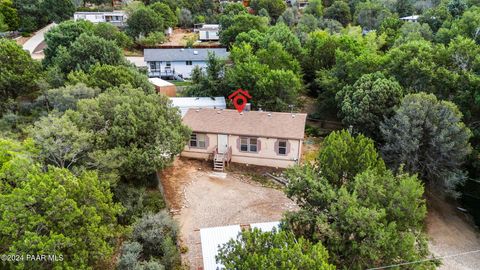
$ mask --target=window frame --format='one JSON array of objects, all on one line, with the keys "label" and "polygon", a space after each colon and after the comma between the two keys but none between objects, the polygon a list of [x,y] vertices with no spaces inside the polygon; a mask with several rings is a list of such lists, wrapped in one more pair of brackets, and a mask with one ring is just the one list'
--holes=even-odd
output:
[{"label": "window frame", "polygon": [[[258,153],[258,138],[254,137],[240,137],[240,143],[239,150],[240,152],[249,153]],[[252,141],[255,141],[255,143],[252,143]],[[244,150],[245,148],[246,145],[246,150]]]},{"label": "window frame", "polygon": [[[279,140],[278,139],[277,150],[278,155],[285,156],[289,153],[287,153],[288,147],[288,141],[286,140]],[[284,151],[284,153],[281,153],[281,149],[285,150]],[[282,143],[286,144],[283,146],[281,146]]]},{"label": "window frame", "polygon": [[207,135],[203,133],[192,133],[190,137],[189,143],[189,147],[193,148],[206,149],[207,147]]},{"label": "window frame", "polygon": [[192,66],[193,65],[193,61],[189,60],[187,60],[186,63],[187,66]]}]

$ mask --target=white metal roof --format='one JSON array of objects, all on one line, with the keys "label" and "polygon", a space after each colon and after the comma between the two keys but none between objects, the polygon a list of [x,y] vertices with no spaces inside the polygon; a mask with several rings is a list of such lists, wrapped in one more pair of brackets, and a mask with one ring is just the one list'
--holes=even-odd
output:
[{"label": "white metal roof", "polygon": [[226,102],[224,97],[213,97],[215,98],[207,97],[174,97],[170,98],[174,106],[178,107],[181,111],[182,117],[187,113],[188,109],[213,108],[211,109],[226,109]]},{"label": "white metal roof", "polygon": [[408,16],[400,18],[402,20],[418,20],[420,16],[418,15],[411,15],[413,16]]},{"label": "white metal roof", "polygon": [[250,224],[250,226],[252,230],[255,228],[256,228],[262,231],[263,232],[268,232],[273,230],[273,228],[279,229],[280,222],[278,221],[274,221],[276,222],[272,222],[256,223]]},{"label": "white metal roof", "polygon": [[175,85],[169,82],[164,80],[163,80],[159,78],[149,78],[149,81],[156,86],[162,87],[166,86],[170,86]]},{"label": "white metal roof", "polygon": [[219,246],[227,243],[231,239],[236,239],[238,235],[241,231],[241,227],[238,225],[231,225],[233,226],[216,227],[200,229],[201,243],[203,260],[204,270],[209,270],[224,269],[223,265],[217,264],[215,256],[218,254]]}]

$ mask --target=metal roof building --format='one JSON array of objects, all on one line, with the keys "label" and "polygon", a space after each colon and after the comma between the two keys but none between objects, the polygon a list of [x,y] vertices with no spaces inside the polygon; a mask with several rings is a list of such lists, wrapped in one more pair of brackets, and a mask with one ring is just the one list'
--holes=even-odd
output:
[{"label": "metal roof building", "polygon": [[[237,239],[237,237],[241,232],[242,229],[240,225],[231,225],[233,226],[213,227],[200,229],[201,243],[204,270],[215,270],[224,268],[222,264],[217,263],[215,257],[218,253],[219,247],[226,243],[232,239]],[[281,222],[277,221],[273,222],[255,223],[249,225],[251,229],[257,228],[264,232],[273,230],[273,228],[278,228],[280,223]]]},{"label": "metal roof building", "polygon": [[177,48],[173,49],[161,48],[156,48],[154,49],[144,49],[144,57],[146,62],[157,61],[206,61],[208,58],[208,53],[214,53],[216,57],[224,59],[228,57],[228,53],[226,48]]},{"label": "metal roof building", "polygon": [[240,225],[231,225],[233,226],[216,227],[200,229],[201,242],[204,270],[213,270],[225,268],[221,264],[217,264],[215,256],[217,255],[219,250],[219,246],[220,246],[226,243],[231,239],[236,239],[238,235],[241,231]]},{"label": "metal roof building", "polygon": [[170,98],[174,106],[178,107],[181,111],[182,117],[186,115],[187,111],[190,109],[200,109],[204,108],[219,109],[226,109],[226,102],[224,97],[216,97],[212,98],[208,97],[174,97]]}]

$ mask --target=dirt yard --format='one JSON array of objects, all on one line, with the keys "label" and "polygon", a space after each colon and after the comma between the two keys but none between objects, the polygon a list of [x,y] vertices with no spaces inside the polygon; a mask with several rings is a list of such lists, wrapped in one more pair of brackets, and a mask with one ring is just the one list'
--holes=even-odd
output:
[{"label": "dirt yard", "polygon": [[[480,249],[480,236],[471,223],[466,218],[463,213],[459,212],[455,207],[447,203],[443,200],[430,194],[428,206],[427,228],[430,239],[430,251],[437,256],[446,256]],[[480,252],[476,252],[459,256],[443,259],[442,264],[438,269],[443,270],[467,270],[480,269]]]},{"label": "dirt yard", "polygon": [[168,36],[168,41],[162,44],[162,46],[185,46],[188,40],[191,39],[195,38],[196,41],[196,38],[197,34],[187,30],[179,28],[175,29],[174,28],[172,35]]},{"label": "dirt yard", "polygon": [[247,224],[259,222],[277,221],[281,219],[283,212],[291,210],[296,210],[297,206],[285,196],[281,190],[265,187],[245,175],[229,172],[225,175],[212,173],[210,163],[184,159],[178,159],[175,164],[161,175],[162,183],[165,193],[167,202],[181,226],[181,243],[189,249],[183,256],[184,263],[189,265],[192,270],[202,266],[199,228],[239,224]]}]

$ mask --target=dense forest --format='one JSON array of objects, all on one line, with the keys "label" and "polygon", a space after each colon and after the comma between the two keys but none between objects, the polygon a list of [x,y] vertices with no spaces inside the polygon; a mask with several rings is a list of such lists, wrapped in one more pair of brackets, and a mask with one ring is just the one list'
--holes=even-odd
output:
[{"label": "dense forest", "polygon": [[[305,99],[316,101],[316,111],[309,114],[311,118],[341,121],[346,130],[333,132],[325,138],[314,162],[288,169],[285,174],[290,181],[284,192],[299,205],[301,211],[285,213],[280,232],[264,233],[246,231],[223,247],[217,259],[229,269],[362,269],[424,259],[430,256],[425,226],[427,193],[436,194],[455,199],[480,221],[480,178],[480,2],[475,0],[310,0],[305,9],[281,0],[250,0],[248,9],[241,3],[222,3],[212,0],[170,0],[132,1],[123,7],[129,15],[126,29],[119,29],[109,24],[70,20],[75,10],[112,10],[111,1],[33,0],[0,0],[0,32],[16,31],[26,36],[51,22],[59,23],[45,34],[45,59],[36,61],[12,39],[0,38],[0,253],[32,254],[62,254],[65,260],[58,262],[2,262],[5,269],[182,269],[177,225],[167,211],[158,186],[157,172],[169,166],[190,137],[190,130],[182,124],[179,112],[166,97],[157,94],[144,72],[125,60],[125,52],[158,45],[167,39],[163,31],[169,27],[191,28],[195,23],[217,23],[221,24],[220,43],[231,52],[227,61],[210,54],[207,69],[194,69],[191,84],[183,94],[194,96],[227,96],[237,88],[248,89],[253,98],[251,107],[270,111],[303,111]],[[434,269],[438,261],[425,261],[410,267],[414,269]],[[418,14],[418,22],[400,18]]]}]

